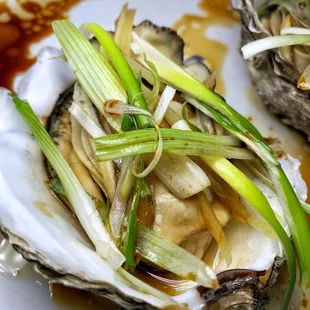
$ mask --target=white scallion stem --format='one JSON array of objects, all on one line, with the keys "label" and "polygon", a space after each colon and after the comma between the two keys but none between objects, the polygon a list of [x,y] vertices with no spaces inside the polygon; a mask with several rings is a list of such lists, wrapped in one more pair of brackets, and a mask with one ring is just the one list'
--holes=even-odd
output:
[{"label": "white scallion stem", "polygon": [[160,130],[160,129],[157,125],[155,126],[158,136],[158,144],[154,157],[148,166],[143,172],[139,173],[133,172],[134,175],[139,178],[143,178],[147,176],[150,172],[151,173],[156,166],[160,160],[162,154],[163,148],[163,141],[162,136]]},{"label": "white scallion stem", "polygon": [[284,36],[275,36],[262,39],[251,42],[242,47],[241,50],[243,54],[244,59],[248,59],[253,56],[261,52],[272,49],[287,46],[294,45],[298,45],[302,44],[309,45],[310,41],[310,35],[286,35]]},{"label": "white scallion stem", "polygon": [[281,30],[280,34],[283,35],[292,35],[290,34],[299,35],[310,35],[310,29],[307,29],[299,27],[288,27],[290,28],[285,28]]},{"label": "white scallion stem", "polygon": [[72,115],[80,124],[87,132],[90,136],[94,138],[98,138],[103,136],[107,136],[103,129],[98,126],[94,120],[92,120],[90,116],[81,108],[75,103],[73,102],[70,108],[69,107],[69,111]]},{"label": "white scallion stem", "polygon": [[218,287],[218,281],[216,275],[212,269],[201,260],[191,254],[182,248],[168,240],[164,238],[156,232],[149,229],[138,223],[137,224],[137,243],[136,248],[138,253],[145,258],[162,267],[184,278],[194,277],[194,281],[206,287],[210,287],[214,289]]},{"label": "white scallion stem", "polygon": [[160,100],[156,109],[153,116],[154,122],[158,125],[161,123],[165,115],[170,103],[172,100],[176,92],[177,91],[173,88],[169,86],[166,86],[161,96]]},{"label": "white scallion stem", "polygon": [[182,120],[180,120],[174,124],[171,128],[174,129],[184,130],[188,131],[192,131],[187,122],[188,121]]},{"label": "white scallion stem", "polygon": [[127,202],[127,197],[122,197],[122,189],[124,192],[124,188],[130,186],[126,184],[128,173],[132,173],[129,170],[132,165],[133,157],[128,157],[123,160],[119,178],[114,198],[109,215],[109,222],[112,233],[116,239],[120,238],[120,233],[124,215],[126,210]]}]

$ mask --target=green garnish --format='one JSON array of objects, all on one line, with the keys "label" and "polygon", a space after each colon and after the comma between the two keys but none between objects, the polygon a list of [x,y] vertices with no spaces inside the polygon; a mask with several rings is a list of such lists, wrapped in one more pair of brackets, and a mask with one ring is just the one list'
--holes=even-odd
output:
[{"label": "green garnish", "polygon": [[[310,228],[302,208],[287,178],[272,151],[256,128],[246,119],[227,104],[225,100],[210,90],[133,31],[131,48],[135,55],[133,61],[127,61],[122,52],[109,33],[96,24],[85,24],[83,28],[95,35],[101,45],[101,54],[69,21],[54,21],[53,27],[69,63],[85,91],[108,123],[117,133],[108,135],[89,117],[78,107],[71,108],[72,115],[77,118],[88,133],[95,138],[97,161],[122,160],[120,175],[111,209],[108,218],[107,229],[100,220],[100,215],[106,219],[108,215],[103,212],[99,215],[93,200],[88,196],[34,113],[28,104],[14,96],[13,100],[17,108],[25,119],[47,158],[56,171],[65,192],[86,232],[95,245],[97,252],[116,269],[120,267],[124,261],[124,257],[116,246],[124,242],[124,251],[126,258],[125,267],[132,271],[135,267],[135,252],[159,266],[180,276],[191,279],[204,286],[216,288],[218,283],[215,273],[204,262],[162,236],[137,222],[137,211],[140,199],[153,194],[143,177],[152,170],[157,177],[168,177],[167,172],[176,169],[171,179],[177,175],[180,180],[168,189],[182,200],[200,193],[210,186],[209,179],[200,166],[187,156],[200,156],[205,163],[232,188],[270,224],[268,235],[279,237],[285,250],[289,269],[289,279],[288,288],[283,308],[287,309],[291,298],[296,278],[296,269],[294,249],[287,234],[277,219],[266,198],[250,179],[238,169],[227,158],[247,160],[259,158],[268,172],[273,186],[281,203],[296,249],[300,272],[301,286],[304,296],[308,296],[310,281],[310,253],[307,249],[310,238]],[[234,136],[216,136],[204,134],[189,122],[186,111],[187,103],[183,107],[183,123],[198,132],[159,128],[158,125],[166,126],[165,115],[170,114],[169,105],[175,96],[176,90],[181,91],[184,100],[215,121]],[[141,75],[136,72],[137,77],[129,64],[134,63],[153,75],[153,89],[149,98],[150,107],[142,92],[145,87]],[[192,187],[193,171],[197,179],[194,186],[196,191],[184,194],[184,185]],[[144,171],[137,174],[137,170],[144,170],[144,164],[148,162],[149,156],[136,156],[155,152],[154,158]],[[127,30],[124,48],[129,59],[129,31]],[[156,107],[161,82],[165,84],[165,89]],[[308,40],[310,35],[298,35],[299,44]],[[182,116],[172,114],[168,120],[178,120]],[[120,268],[125,278],[133,277]],[[59,190],[59,184],[51,183],[52,188]],[[125,241],[121,239],[123,231],[127,231]],[[204,196],[205,202],[209,199],[205,190]],[[162,178],[161,180],[167,187],[168,182]],[[296,43],[297,36],[290,38]],[[118,28],[118,36],[122,35]]]}]

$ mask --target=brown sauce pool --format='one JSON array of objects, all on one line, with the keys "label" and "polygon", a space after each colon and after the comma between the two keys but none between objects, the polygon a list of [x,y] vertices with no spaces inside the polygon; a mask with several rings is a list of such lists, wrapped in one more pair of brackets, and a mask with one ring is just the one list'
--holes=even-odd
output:
[{"label": "brown sauce pool", "polygon": [[40,1],[37,0],[32,2],[30,1],[20,4],[25,14],[14,14],[6,3],[0,3],[0,86],[5,87],[12,90],[13,86],[13,82],[16,75],[25,72],[28,68],[36,62],[36,57],[29,58],[29,49],[31,45],[52,34],[51,21],[57,19],[63,19],[67,17],[67,12],[76,4],[81,0],[68,0],[58,1],[52,0],[48,1],[44,0]]},{"label": "brown sauce pool", "polygon": [[207,61],[212,72],[219,70],[217,76],[216,91],[225,98],[225,86],[221,71],[224,62],[229,50],[226,45],[216,40],[208,38],[206,35],[207,30],[212,26],[231,27],[239,23],[239,15],[230,8],[230,0],[202,0],[199,4],[200,9],[202,10],[203,16],[189,14],[185,14],[181,19],[174,24],[173,29],[176,30],[185,42],[186,46],[185,51],[186,56],[190,56],[195,54],[203,56]]},{"label": "brown sauce pool", "polygon": [[[79,290],[68,287],[58,284],[50,283],[50,293],[53,300],[58,304],[67,306],[75,310],[120,310],[121,308],[110,300],[104,298],[87,291]],[[175,296],[184,292],[185,290],[180,286],[168,280],[181,280],[177,277],[172,274],[166,275],[159,275],[162,279],[157,279],[139,268],[135,268],[134,275],[135,276],[144,282],[165,293],[171,296]]]},{"label": "brown sauce pool", "polygon": [[109,300],[96,295],[92,293],[87,291],[79,290],[68,287],[58,284],[50,284],[50,291],[52,299],[60,305],[64,305],[75,310],[118,310],[122,309],[113,302]]}]

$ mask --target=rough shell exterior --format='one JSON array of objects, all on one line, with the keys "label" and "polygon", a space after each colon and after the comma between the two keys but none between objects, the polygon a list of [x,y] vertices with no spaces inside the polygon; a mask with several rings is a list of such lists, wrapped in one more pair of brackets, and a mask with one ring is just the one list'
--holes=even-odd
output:
[{"label": "rough shell exterior", "polygon": [[[205,302],[204,309],[213,310],[223,310],[241,307],[252,310],[256,310],[260,309],[269,302],[268,292],[275,283],[284,262],[280,257],[275,262],[268,281],[264,284],[261,282],[266,273],[265,271],[239,270],[230,270],[219,274],[220,288],[216,290],[208,289],[201,287],[196,288]],[[33,265],[34,269],[44,277],[52,282],[79,289],[83,289],[91,292],[95,294],[112,300],[125,309],[135,309],[152,310],[156,308],[139,299],[133,298],[125,295],[115,287],[104,283],[89,282],[84,279],[63,271],[53,269],[47,260],[32,248],[23,240],[11,233],[3,227],[1,227],[2,232],[14,247],[27,261]]]},{"label": "rough shell exterior", "polygon": [[[310,92],[301,90],[296,87],[299,74],[295,66],[291,63],[283,59],[279,54],[272,51],[266,51],[253,57],[247,62],[252,81],[263,103],[286,124],[291,126],[305,133],[310,139]],[[252,0],[232,0],[232,5],[235,10],[238,11],[241,17],[241,38],[241,46],[253,41],[264,37],[268,35],[260,22],[258,18],[256,9],[262,1]]]}]

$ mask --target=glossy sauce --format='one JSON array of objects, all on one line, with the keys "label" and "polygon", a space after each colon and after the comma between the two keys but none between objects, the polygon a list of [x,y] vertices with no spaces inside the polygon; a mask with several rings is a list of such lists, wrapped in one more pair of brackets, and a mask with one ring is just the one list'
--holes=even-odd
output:
[{"label": "glossy sauce", "polygon": [[29,67],[35,63],[37,57],[29,58],[29,51],[30,45],[41,40],[52,33],[51,21],[55,19],[63,19],[67,17],[67,12],[73,5],[77,4],[80,0],[66,0],[62,1],[44,0],[37,0],[30,2],[26,2],[21,5],[23,11],[17,15],[13,13],[6,3],[0,3],[0,85],[12,90],[13,86],[13,81],[16,75],[25,72]]},{"label": "glossy sauce", "polygon": [[121,308],[110,300],[106,299],[87,291],[79,290],[68,287],[58,284],[50,284],[50,292],[53,299],[55,301],[59,304],[65,305],[71,307],[75,310],[120,310]]},{"label": "glossy sauce", "polygon": [[[154,273],[155,274],[148,273],[141,269],[137,268],[136,268],[133,274],[142,281],[161,291],[166,294],[170,295],[171,296],[176,296],[186,291],[191,285],[186,285],[187,281],[175,275],[170,273],[166,274]],[[184,283],[183,285],[181,284]]]},{"label": "glossy sauce", "polygon": [[154,278],[145,272],[141,270],[136,268],[134,272],[134,276],[138,278],[142,281],[163,292],[169,295],[173,296],[177,295],[177,292],[170,286],[168,284]]},{"label": "glossy sauce", "polygon": [[[121,308],[111,301],[96,295],[90,292],[71,288],[58,284],[50,284],[50,291],[52,299],[58,304],[62,304],[71,307],[75,310],[118,310]],[[168,279],[161,277],[156,278],[153,276],[138,268],[136,268],[134,272],[134,276],[135,276],[144,282],[165,293],[172,296],[175,296],[182,293],[186,290],[169,280],[181,280],[177,277],[172,274],[164,276]],[[187,309],[185,307],[181,309]]]},{"label": "glossy sauce", "polygon": [[220,95],[225,96],[225,86],[221,71],[225,58],[229,51],[226,45],[218,41],[206,37],[206,33],[209,27],[215,26],[228,27],[232,27],[238,23],[239,23],[239,19],[238,14],[233,11],[230,6],[230,0],[203,0],[198,4],[205,16],[186,14],[178,21],[174,24],[173,29],[177,31],[180,36],[182,37],[186,44],[185,51],[186,56],[190,56],[195,54],[203,56],[207,61],[212,72],[219,70],[217,77],[216,90]]}]

